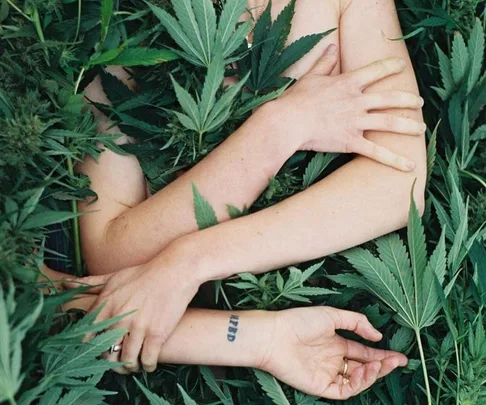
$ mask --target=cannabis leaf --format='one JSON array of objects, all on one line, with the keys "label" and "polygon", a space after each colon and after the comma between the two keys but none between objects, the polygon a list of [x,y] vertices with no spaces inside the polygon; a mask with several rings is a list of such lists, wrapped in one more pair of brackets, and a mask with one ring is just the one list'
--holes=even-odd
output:
[{"label": "cannabis leaf", "polygon": [[244,76],[237,84],[232,86],[224,92],[217,101],[216,95],[224,80],[224,63],[221,57],[215,57],[209,66],[202,91],[202,94],[197,96],[197,102],[171,75],[171,78],[177,98],[184,113],[173,111],[183,126],[199,134],[199,146],[201,149],[202,143],[202,137],[204,133],[216,130],[227,121],[231,114],[231,109],[233,101],[247,80],[249,75]]},{"label": "cannabis leaf", "polygon": [[333,160],[339,156],[338,154],[330,153],[322,154],[324,153],[316,153],[307,166],[303,178],[303,187],[308,188],[324,171]]},{"label": "cannabis leaf", "polygon": [[231,56],[241,46],[251,27],[250,21],[238,25],[239,18],[246,11],[246,0],[226,0],[218,25],[216,21],[216,14],[213,3],[209,0],[173,0],[172,3],[177,19],[172,16],[160,7],[147,2],[151,10],[182,50],[177,53],[193,64],[209,68],[215,56],[219,53],[224,61],[228,63]]},{"label": "cannabis leaf", "polygon": [[478,82],[480,76],[484,61],[485,43],[485,36],[482,25],[481,21],[476,17],[474,26],[469,39],[468,44],[469,58],[471,62],[469,75],[468,80],[468,92],[472,91]]},{"label": "cannabis leaf", "polygon": [[280,87],[289,83],[289,79],[285,80],[279,76],[312,49],[324,37],[335,30],[333,29],[323,33],[305,36],[296,41],[285,48],[285,44],[287,40],[292,26],[291,22],[295,12],[295,4],[296,0],[292,0],[284,9],[272,24],[271,17],[271,1],[258,20],[254,29],[253,45],[247,55],[239,61],[240,76],[251,72],[247,87],[256,92],[266,92],[275,87]]},{"label": "cannabis leaf", "polygon": [[274,377],[267,373],[260,370],[254,369],[254,373],[260,385],[265,392],[272,400],[274,404],[279,405],[291,405],[284,393],[281,386]]},{"label": "cannabis leaf", "polygon": [[461,34],[457,33],[454,37],[452,48],[452,58],[451,62],[453,79],[456,84],[458,84],[462,81],[465,76],[469,63],[469,57],[468,50],[463,37]]},{"label": "cannabis leaf", "polygon": [[[21,366],[22,354],[22,342],[27,332],[35,323],[40,313],[43,302],[42,296],[40,292],[37,293],[37,299],[33,306],[28,313],[24,312],[25,308],[17,308],[15,301],[13,299],[15,292],[15,287],[10,280],[7,296],[4,296],[3,288],[0,287],[0,402],[7,401],[11,403],[15,403],[14,398],[22,383],[25,376],[22,372]],[[23,311],[24,318],[16,324],[13,323],[15,310]]]},{"label": "cannabis leaf", "polygon": [[249,295],[239,302],[238,305],[254,299],[252,293],[259,292],[265,299],[265,306],[271,306],[283,300],[306,303],[311,303],[309,297],[337,294],[337,292],[325,288],[317,287],[312,287],[303,285],[314,275],[314,273],[322,267],[323,263],[322,261],[311,266],[304,271],[292,266],[288,268],[288,276],[286,281],[280,271],[274,272],[272,275],[266,274],[259,279],[253,275],[248,273],[243,273],[239,275],[241,281],[230,283],[228,285],[241,290],[245,290]]},{"label": "cannabis leaf", "polygon": [[195,212],[196,219],[199,229],[202,230],[218,224],[218,221],[214,210],[211,206],[198,191],[197,187],[193,183],[192,187]]},{"label": "cannabis leaf", "polygon": [[143,393],[149,401],[150,405],[170,405],[170,403],[164,399],[153,393],[141,383],[139,382],[137,378],[133,377],[134,380]]}]

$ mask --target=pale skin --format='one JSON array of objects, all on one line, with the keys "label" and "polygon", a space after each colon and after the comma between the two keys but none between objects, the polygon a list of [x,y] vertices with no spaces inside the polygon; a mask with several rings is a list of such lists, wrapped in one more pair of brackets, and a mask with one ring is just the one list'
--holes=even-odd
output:
[{"label": "pale skin", "polygon": [[[423,207],[426,164],[420,99],[405,45],[401,42],[386,39],[401,36],[393,2],[389,0],[361,0],[344,4],[336,0],[306,0],[297,3],[297,11],[291,35],[293,40],[303,35],[336,27],[340,28],[288,73],[300,79],[297,85],[277,101],[267,104],[205,160],[156,195],[147,198],[142,174],[135,158],[122,157],[107,151],[103,153],[98,164],[88,159],[80,169],[90,176],[99,200],[88,208],[100,211],[82,217],[83,245],[89,271],[96,276],[82,281],[92,284],[105,284],[92,308],[106,301],[100,319],[137,309],[137,317],[127,318],[118,325],[131,331],[123,343],[121,360],[130,363],[127,368],[136,370],[139,353],[144,370],[153,371],[161,352],[184,325],[186,307],[202,282],[226,277],[241,271],[257,273],[338,252],[405,226],[412,183],[416,180],[414,194],[418,207]],[[273,207],[237,220],[227,221],[226,203],[241,207],[251,205],[288,157],[298,149],[360,153],[367,156],[358,157],[309,189]],[[346,385],[336,380],[343,365],[342,354],[325,383],[319,387],[319,393],[330,398],[342,398],[358,393],[385,371],[392,371],[383,360],[371,355],[367,361],[358,359],[356,381]],[[198,233],[193,211],[191,188],[193,182],[216,210],[220,225]],[[334,331],[342,326],[334,321],[325,331],[316,329],[304,333],[338,338]],[[294,375],[291,381],[270,366],[268,370],[297,388],[299,377]],[[319,58],[328,43],[336,44],[340,52]],[[300,337],[281,327],[283,343]],[[202,311],[193,316],[193,322],[206,322],[211,318]],[[311,316],[313,310],[301,309],[291,315],[300,318]],[[103,94],[93,85],[86,90],[89,98]],[[366,69],[351,73],[375,61],[395,57]],[[348,325],[350,314],[339,312],[340,322]],[[340,397],[325,391],[336,383]],[[404,363],[395,352],[393,368]],[[285,4],[274,1],[275,13]],[[363,337],[375,341],[379,336],[370,334]],[[376,112],[389,117],[377,121]],[[285,310],[277,318],[287,318]]]}]

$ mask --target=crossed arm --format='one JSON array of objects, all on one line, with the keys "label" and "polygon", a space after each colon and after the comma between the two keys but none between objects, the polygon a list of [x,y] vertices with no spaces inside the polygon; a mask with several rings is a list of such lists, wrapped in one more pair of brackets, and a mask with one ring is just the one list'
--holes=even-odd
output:
[{"label": "crossed arm", "polygon": [[[98,164],[88,158],[80,169],[91,177],[93,187],[100,199],[86,209],[99,211],[82,217],[83,250],[91,274],[103,274],[147,262],[168,247],[188,253],[206,252],[204,257],[194,257],[194,262],[211,261],[212,273],[203,276],[207,279],[221,278],[242,270],[258,272],[327,255],[356,245],[403,227],[406,221],[412,184],[416,178],[415,198],[419,207],[423,206],[426,165],[424,138],[372,131],[366,131],[366,138],[416,162],[415,170],[405,173],[383,165],[364,157],[358,157],[312,187],[275,206],[244,218],[227,222],[226,203],[239,207],[250,206],[297,147],[285,137],[274,136],[279,127],[275,117],[281,118],[282,114],[274,114],[270,107],[262,110],[198,165],[154,196],[146,198],[143,177],[136,158],[119,156],[109,151],[102,153]],[[402,73],[387,78],[368,88],[367,93],[386,90],[402,90],[419,94],[405,43],[386,39],[402,35],[392,0],[362,0],[344,5],[338,0],[312,1],[298,4],[291,39],[339,25],[339,29],[324,40],[339,45],[341,60],[334,73],[349,72],[380,59],[397,55],[407,61],[407,67]],[[222,224],[198,233],[192,205],[191,183],[195,183],[214,208]],[[295,77],[301,77],[318,58],[323,47],[310,53],[288,73]],[[398,116],[421,120],[421,110],[404,110],[388,111]],[[97,89],[87,88],[88,97],[92,98]]]},{"label": "crossed arm", "polygon": [[[222,278],[241,271],[260,272],[337,252],[405,226],[411,187],[416,178],[415,199],[419,206],[423,206],[426,163],[424,137],[410,137],[386,132],[366,131],[366,138],[414,161],[416,168],[409,172],[401,172],[363,157],[358,157],[309,189],[261,212],[228,222],[225,205],[249,206],[265,188],[268,180],[296,149],[292,142],[280,143],[275,131],[282,124],[267,118],[273,116],[271,105],[241,128],[206,159],[156,195],[146,198],[143,176],[135,158],[119,156],[107,151],[102,154],[98,165],[88,159],[81,168],[91,179],[99,200],[88,208],[100,211],[82,217],[84,251],[91,274],[104,274],[135,265],[134,271],[122,271],[106,285],[94,306],[108,299],[108,303],[100,315],[101,320],[139,307],[137,319],[125,320],[131,334],[124,339],[121,359],[136,365],[139,352],[145,369],[154,370],[154,359],[176,361],[160,357],[172,343],[174,354],[195,325],[222,325],[225,321],[207,312],[184,312],[187,304],[195,292],[187,280],[196,279],[197,284],[210,279]],[[404,43],[390,41],[385,37],[399,37],[401,33],[392,0],[364,0],[343,4],[338,0],[297,2],[297,14],[292,33],[293,38],[339,25],[339,29],[324,41],[339,45],[341,59],[333,74],[350,72],[379,59],[398,55],[408,63],[406,69],[401,73],[381,81],[366,89],[368,94],[382,90],[418,92],[412,68]],[[192,205],[191,185],[193,181],[216,210],[220,225],[198,233]],[[320,53],[317,49],[291,69],[290,75],[301,77],[317,59]],[[155,306],[160,306],[158,333],[146,335],[145,331],[154,325],[143,323],[154,321],[145,313]],[[403,109],[388,112],[402,118],[423,119],[419,110]],[[297,319],[316,318],[308,307],[298,314]],[[374,364],[369,382],[379,376],[381,365]],[[398,365],[396,357],[393,367],[389,365],[382,370],[390,370]],[[135,268],[150,260],[150,267]],[[317,335],[323,337],[327,331],[323,330]],[[156,282],[158,291],[151,288]],[[160,273],[166,274],[161,282]]]}]

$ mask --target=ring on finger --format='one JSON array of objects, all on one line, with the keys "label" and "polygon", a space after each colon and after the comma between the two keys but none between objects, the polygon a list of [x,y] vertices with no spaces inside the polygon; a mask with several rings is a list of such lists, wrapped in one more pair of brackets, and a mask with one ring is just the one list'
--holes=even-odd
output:
[{"label": "ring on finger", "polygon": [[108,352],[110,355],[114,353],[120,352],[122,349],[123,345],[121,343],[119,344],[115,344],[110,347],[108,351]]},{"label": "ring on finger", "polygon": [[344,360],[343,373],[342,371],[343,383],[344,385],[348,384],[350,382],[349,377],[347,373],[349,368],[349,362],[347,358],[342,359]]}]

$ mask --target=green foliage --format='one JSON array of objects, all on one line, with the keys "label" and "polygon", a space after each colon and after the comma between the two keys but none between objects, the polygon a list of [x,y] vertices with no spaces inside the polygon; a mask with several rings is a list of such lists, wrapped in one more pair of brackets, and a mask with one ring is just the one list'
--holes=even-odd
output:
[{"label": "green foliage", "polygon": [[230,0],[226,1],[217,25],[215,8],[210,0],[193,1],[189,0],[173,0],[172,4],[177,17],[176,19],[160,7],[148,3],[152,11],[177,44],[181,48],[180,55],[195,65],[209,68],[215,57],[222,57],[226,64],[235,51],[240,47],[251,27],[251,21],[238,25],[238,19],[244,13],[246,6],[246,0]]},{"label": "green foliage", "polygon": [[286,47],[284,47],[290,33],[296,0],[291,0],[273,23],[270,15],[271,1],[258,20],[253,31],[253,45],[250,50],[239,62],[240,77],[249,74],[247,86],[257,93],[264,93],[276,87],[280,87],[288,84],[289,80],[281,77],[284,72],[304,55],[310,51],[324,37],[336,29],[332,29],[323,33],[310,35],[303,37]]}]

